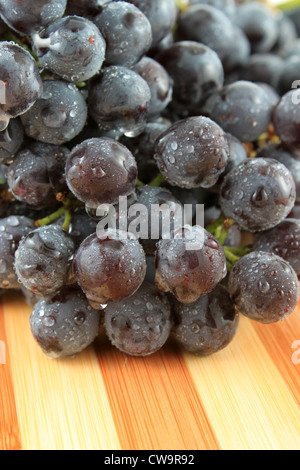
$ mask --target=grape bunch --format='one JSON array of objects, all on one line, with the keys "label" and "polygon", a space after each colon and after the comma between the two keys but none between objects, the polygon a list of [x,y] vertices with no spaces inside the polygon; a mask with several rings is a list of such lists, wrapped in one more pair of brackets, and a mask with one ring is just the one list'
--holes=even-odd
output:
[{"label": "grape bunch", "polygon": [[171,336],[185,352],[199,356],[211,355],[227,347],[237,334],[241,315],[250,321],[266,324],[282,321],[294,312],[300,297],[300,93],[300,45],[299,10],[287,12],[258,1],[212,0],[21,0],[0,0],[0,290],[2,295],[11,290],[20,292],[31,307],[30,326],[32,335],[45,355],[54,358],[75,356],[101,338],[100,331],[104,331],[113,346],[125,354],[141,357],[157,353]]}]

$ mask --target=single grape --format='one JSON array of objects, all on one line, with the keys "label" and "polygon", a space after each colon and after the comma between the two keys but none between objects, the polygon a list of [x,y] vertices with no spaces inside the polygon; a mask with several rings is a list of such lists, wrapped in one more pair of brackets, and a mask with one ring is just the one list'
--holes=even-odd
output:
[{"label": "single grape", "polygon": [[145,126],[143,132],[134,138],[122,136],[119,141],[128,148],[132,153],[136,161],[138,170],[138,176],[139,180],[146,184],[150,183],[157,175],[159,170],[154,159],[154,150],[156,141],[159,136],[170,127],[171,123],[168,121],[160,118],[152,122],[148,122]]},{"label": "single grape", "polygon": [[289,52],[293,46],[298,37],[297,33],[297,29],[292,20],[284,13],[279,14],[277,21],[278,23],[278,36],[275,44],[271,50],[271,52],[276,54],[282,57],[286,57]]},{"label": "single grape", "polygon": [[89,108],[89,113],[103,131],[116,131],[129,137],[134,137],[142,132],[146,124],[151,97],[151,93],[147,82],[138,74],[129,68],[121,66],[112,66],[103,68],[98,76],[93,78],[89,84],[89,94],[88,98]]},{"label": "single grape", "polygon": [[0,11],[1,17],[9,27],[21,35],[30,36],[41,29],[46,26],[57,18],[63,17],[67,3],[67,0],[6,0],[0,0]]},{"label": "single grape", "polygon": [[62,228],[55,225],[50,225],[37,228],[26,235],[21,241],[15,254],[15,269],[21,283],[28,289],[45,297],[52,295],[67,284],[69,277],[75,249],[72,238]]},{"label": "single grape", "polygon": [[250,58],[251,54],[251,46],[249,41],[246,35],[242,29],[235,25],[233,31],[234,39],[232,47],[231,52],[223,61],[223,65],[225,73],[225,77],[228,84],[228,78],[230,73],[236,72],[238,73],[237,77],[240,77],[239,72],[246,65]]},{"label": "single grape", "polygon": [[[144,249],[146,254],[150,255],[155,253],[157,242],[165,237],[170,237],[176,225],[183,225],[183,207],[179,200],[173,195],[171,191],[165,188],[147,185],[136,188],[136,200],[134,203],[144,208],[144,214],[138,206],[139,211],[138,218],[139,225],[143,224],[143,226],[146,230],[146,233],[134,233],[138,238]],[[128,221],[130,227],[134,220],[137,214],[133,214]],[[131,232],[133,230],[127,229]]]},{"label": "single grape", "polygon": [[258,53],[256,54],[252,54],[244,68],[241,74],[241,78],[244,80],[254,82],[260,82],[267,83],[277,90],[279,83],[280,78],[286,67],[286,63],[284,59],[277,55],[272,53]]},{"label": "single grape", "polygon": [[61,80],[47,80],[43,81],[44,89],[43,93],[28,112],[22,115],[21,119],[27,136],[39,141],[55,145],[61,145],[72,140],[77,135],[81,132],[85,125],[87,118],[87,105],[83,96],[75,84],[68,83]]},{"label": "single grape", "polygon": [[99,29],[105,39],[107,46],[105,58],[106,65],[118,65],[130,67],[137,63],[144,55],[148,53],[152,43],[152,30],[151,25],[147,17],[143,14],[141,10],[134,5],[124,1],[110,2],[103,6],[102,10],[93,20],[95,24]]},{"label": "single grape", "polygon": [[9,188],[16,199],[24,203],[33,208],[40,209],[42,208],[53,207],[57,204],[56,194],[60,192],[67,192],[67,187],[64,173],[67,158],[69,154],[69,150],[65,147],[37,142],[33,142],[18,152],[8,169],[7,174],[7,180]]},{"label": "single grape", "polygon": [[147,83],[150,89],[151,97],[148,112],[149,117],[158,116],[164,111],[172,100],[173,88],[173,83],[170,76],[162,65],[155,60],[149,57],[144,57],[131,68],[140,75]]},{"label": "single grape", "polygon": [[0,133],[0,164],[7,164],[11,163],[15,155],[18,151],[23,143],[24,137],[24,130],[20,118],[14,118],[16,119],[11,119],[9,123],[7,128]]},{"label": "single grape", "polygon": [[289,146],[293,146],[298,150],[300,147],[300,135],[299,131],[300,121],[300,93],[298,89],[294,90],[291,90],[282,96],[280,100],[274,110],[273,113],[272,119],[276,133],[279,137],[281,141]]},{"label": "single grape", "polygon": [[153,39],[152,40],[152,48],[156,46],[163,39],[171,33],[176,23],[178,12],[175,0],[129,0],[129,3],[133,4],[143,12],[150,22],[152,30]]},{"label": "single grape", "polygon": [[229,293],[239,312],[250,319],[263,323],[272,323],[284,320],[293,312],[299,300],[299,289],[297,276],[290,264],[280,257],[274,254],[261,251],[255,251],[242,257],[235,265],[229,275],[228,286]]},{"label": "single grape", "polygon": [[275,226],[283,220],[289,213],[294,205],[296,197],[296,192],[295,183],[290,172],[283,164],[271,159],[263,158],[256,158],[246,160],[236,167],[231,170],[225,177],[220,190],[220,206],[225,216],[233,219],[241,229],[253,232],[263,231]]},{"label": "single grape", "polygon": [[175,318],[173,333],[176,340],[186,351],[198,356],[206,356],[214,354],[227,347],[232,341],[238,331],[239,321],[239,316],[226,289],[222,285],[218,285],[212,292],[202,297],[194,303],[187,305],[182,304],[175,299],[172,304],[174,318]]},{"label": "single grape", "polygon": [[180,13],[178,20],[178,27],[176,35],[178,41],[195,41],[204,44],[216,52],[222,62],[225,62],[230,55],[235,36],[234,33],[234,27],[229,17],[219,9],[207,4],[199,4],[190,6]]},{"label": "single grape", "polygon": [[252,1],[237,5],[236,23],[246,34],[251,44],[252,53],[261,53],[270,52],[275,45],[279,34],[278,17],[278,13],[266,4],[258,1]]},{"label": "single grape", "polygon": [[300,221],[296,219],[288,218],[279,223],[277,226],[269,230],[256,234],[253,243],[253,248],[257,251],[262,251],[270,253],[273,253],[287,261],[295,271],[299,279],[300,277]]},{"label": "single grape", "polygon": [[65,174],[69,188],[76,197],[85,203],[88,207],[96,209],[100,204],[114,204],[118,202],[120,196],[128,196],[134,192],[137,175],[137,168],[135,159],[129,150],[123,145],[113,139],[106,137],[101,138],[88,139],[77,146],[72,150],[67,161]]},{"label": "single grape", "polygon": [[275,160],[283,164],[290,172],[295,182],[296,188],[296,196],[297,200],[300,200],[300,161],[294,158],[291,152],[281,144],[274,143],[270,143],[257,150],[256,154],[257,158],[270,158]]},{"label": "single grape", "polygon": [[50,358],[59,358],[73,356],[77,355],[93,343],[99,333],[101,318],[101,312],[94,309],[89,305],[84,294],[76,284],[71,286],[65,286],[51,298],[44,298],[39,300],[34,307],[31,313],[29,322],[32,334],[43,352]]},{"label": "single grape", "polygon": [[18,289],[20,286],[14,267],[15,253],[19,245],[21,239],[30,232],[35,229],[34,220],[33,220],[25,216],[8,215],[0,220],[0,286],[4,289]]},{"label": "single grape", "polygon": [[220,10],[224,13],[232,20],[234,20],[236,15],[236,5],[235,0],[189,0],[189,4],[192,5],[200,5],[198,4],[210,5]]},{"label": "single grape", "polygon": [[197,109],[210,92],[222,89],[224,82],[224,71],[222,63],[215,51],[208,47],[195,41],[177,41],[166,48],[157,55],[156,59],[164,68],[171,78],[173,83],[172,106],[183,110],[190,109]]},{"label": "single grape", "polygon": [[258,84],[242,80],[240,80],[225,86],[221,91],[213,93],[207,100],[205,104],[205,109],[209,117],[216,122],[223,128],[225,132],[230,133],[242,142],[251,142],[257,140],[267,129],[271,122],[271,116],[273,108],[273,104],[265,90]]},{"label": "single grape", "polygon": [[188,304],[194,302],[202,296],[207,294],[213,290],[225,277],[227,273],[225,253],[217,239],[203,228],[199,226],[185,226],[182,230],[178,230],[170,240],[160,240],[157,246],[156,257],[156,286],[163,292],[171,292],[181,303]]},{"label": "single grape", "polygon": [[[292,88],[297,88],[299,85],[298,81],[300,76],[300,57],[296,55],[293,55],[285,59],[284,63],[284,67],[281,74],[279,78],[278,90],[281,95],[288,93]],[[298,96],[299,98],[299,91]]]},{"label": "single grape", "polygon": [[10,119],[18,116],[29,110],[42,93],[43,85],[37,65],[34,59],[28,51],[13,42],[9,42],[1,41],[0,46],[0,83],[1,87],[0,112],[0,131],[6,129]]},{"label": "single grape", "polygon": [[151,355],[159,351],[164,345],[170,336],[171,328],[171,309],[170,304],[165,294],[161,293],[150,283],[144,282],[137,292],[130,297],[119,302],[110,303],[105,310],[105,319],[104,324],[107,335],[113,345],[118,349],[128,355],[142,357]]},{"label": "single grape", "polygon": [[67,6],[65,11],[65,15],[74,15],[84,17],[93,20],[96,16],[102,9],[105,4],[110,2],[112,0],[67,0]]},{"label": "single grape", "polygon": [[74,83],[88,80],[98,73],[102,66],[105,57],[106,45],[105,41],[99,30],[95,24],[86,18],[74,16],[69,16],[58,19],[50,24],[38,34],[34,35],[32,39],[33,45],[33,50],[37,56],[42,67],[48,70],[67,81],[74,82]]},{"label": "single grape", "polygon": [[224,170],[228,161],[229,151],[228,143],[225,134],[219,126],[210,119],[202,116],[195,116],[178,121],[163,133],[156,141],[154,157],[162,174],[171,185],[178,186],[184,188],[195,188],[200,187],[207,188],[214,185]]},{"label": "single grape", "polygon": [[144,280],[146,272],[146,259],[144,251],[140,243],[129,234],[124,232],[109,229],[105,231],[97,230],[97,234],[90,235],[80,246],[77,251],[74,260],[74,270],[77,281],[85,293],[91,305],[96,308],[111,301],[120,301],[130,296],[136,292]]}]

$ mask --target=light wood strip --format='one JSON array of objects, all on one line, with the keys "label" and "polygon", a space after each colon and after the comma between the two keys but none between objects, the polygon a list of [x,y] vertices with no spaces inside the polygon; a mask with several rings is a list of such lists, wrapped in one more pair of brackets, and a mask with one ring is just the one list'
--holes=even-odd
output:
[{"label": "light wood strip", "polygon": [[97,354],[110,399],[111,406],[123,449],[128,450],[186,450],[219,449],[219,444],[216,439],[206,415],[206,411],[203,407],[187,369],[184,364],[179,350],[170,342],[159,352],[149,357],[143,358],[135,358],[127,356],[117,350],[109,344],[107,338],[97,341]]},{"label": "light wood strip", "polygon": [[10,349],[8,346],[4,323],[4,318],[2,304],[0,304],[0,339],[3,343],[4,347],[2,351],[0,365],[0,450],[20,450],[21,446],[20,437],[20,433],[17,416],[14,392],[11,372]]},{"label": "light wood strip", "polygon": [[[261,340],[286,383],[294,397],[295,401],[300,405],[300,365],[299,361],[300,355],[296,350],[300,350],[300,309],[299,304],[294,313],[285,321],[266,326],[256,323],[252,323],[256,331]],[[292,347],[296,341],[298,344],[296,349]]]},{"label": "light wood strip", "polygon": [[236,337],[228,348],[212,356],[200,359],[184,352],[184,358],[192,376],[208,417],[213,429],[221,444],[222,449],[229,450],[271,450],[300,449],[300,440],[299,407],[281,375],[257,334],[251,321],[241,317],[240,328]]},{"label": "light wood strip", "polygon": [[61,450],[84,449],[121,449],[111,412],[110,405],[97,359],[91,347],[74,359],[60,360],[52,360],[44,355],[32,337],[29,326],[30,309],[24,305],[20,298],[14,298],[10,296],[4,304],[5,329],[7,334],[7,341],[11,351],[11,365],[13,384],[23,449]]}]

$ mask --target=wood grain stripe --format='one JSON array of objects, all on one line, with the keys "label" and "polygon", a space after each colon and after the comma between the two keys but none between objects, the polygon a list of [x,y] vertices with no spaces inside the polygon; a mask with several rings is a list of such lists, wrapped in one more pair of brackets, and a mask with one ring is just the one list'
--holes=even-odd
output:
[{"label": "wood grain stripe", "polygon": [[188,450],[219,449],[219,444],[214,434],[193,382],[183,361],[180,352],[171,341],[164,347],[162,351],[146,358],[135,358],[127,356],[111,346],[104,335],[97,342],[96,349],[97,355],[108,393],[113,414],[122,447],[125,450]]},{"label": "wood grain stripe", "polygon": [[[12,379],[10,355],[11,347],[11,343],[8,342],[5,329],[2,303],[0,303],[0,339],[5,347],[4,353],[1,357],[0,370],[0,450],[21,450],[20,432],[18,422],[15,399]],[[12,355],[13,353],[13,347],[12,349]]]},{"label": "wood grain stripe", "polygon": [[239,332],[229,347],[213,356],[201,359],[185,353],[184,358],[192,376],[215,434],[218,438],[223,449],[246,450],[273,450],[300,449],[299,418],[299,407],[265,347],[249,319],[241,318]]},{"label": "wood grain stripe", "polygon": [[29,322],[30,309],[21,301],[21,297],[13,298],[9,296],[4,306],[4,317],[8,344],[12,345],[11,369],[23,449],[28,450],[103,450],[120,449],[120,445],[113,421],[109,402],[99,366],[93,348],[89,348],[74,359],[60,360],[52,360],[44,355],[34,340],[30,331]]},{"label": "wood grain stripe", "polygon": [[257,333],[272,359],[274,363],[293,395],[296,402],[300,405],[300,354],[296,355],[295,360],[293,357],[297,351],[292,346],[296,341],[298,344],[297,348],[300,352],[300,308],[299,305],[295,311],[289,318],[282,322],[270,325],[261,325],[257,323],[252,323]]}]

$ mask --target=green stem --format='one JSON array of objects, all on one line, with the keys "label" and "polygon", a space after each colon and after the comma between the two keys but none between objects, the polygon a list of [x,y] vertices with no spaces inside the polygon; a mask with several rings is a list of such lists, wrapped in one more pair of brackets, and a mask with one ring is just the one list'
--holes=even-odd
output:
[{"label": "green stem", "polygon": [[60,217],[65,216],[66,209],[63,207],[62,207],[53,213],[49,215],[44,218],[35,221],[35,225],[38,227],[42,227],[43,226],[48,225],[60,218]]},{"label": "green stem", "polygon": [[144,186],[144,185],[138,178],[136,182],[136,187],[139,187]]},{"label": "green stem", "polygon": [[223,248],[227,261],[229,261],[233,266],[240,258],[240,256],[236,256],[231,250],[229,247],[223,246]]},{"label": "green stem", "polygon": [[69,229],[72,219],[72,215],[70,210],[64,209],[65,215],[64,224],[63,222],[62,228],[66,231],[67,231],[68,233]]},{"label": "green stem", "polygon": [[164,177],[160,174],[150,182],[149,185],[158,187],[165,181]]}]

